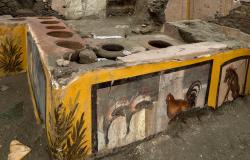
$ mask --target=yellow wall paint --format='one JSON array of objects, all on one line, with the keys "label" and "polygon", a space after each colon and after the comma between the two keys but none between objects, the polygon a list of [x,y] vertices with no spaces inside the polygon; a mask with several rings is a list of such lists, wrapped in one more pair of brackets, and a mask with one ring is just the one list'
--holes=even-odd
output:
[{"label": "yellow wall paint", "polygon": [[[173,61],[175,62],[163,62],[146,64],[142,64],[134,66],[118,68],[102,69],[95,71],[86,73],[82,75],[75,81],[70,84],[63,89],[58,90],[60,96],[65,104],[69,104],[70,98],[74,98],[79,90],[81,93],[79,101],[81,107],[80,108],[77,119],[79,119],[79,115],[83,112],[85,112],[86,118],[85,116],[87,127],[87,136],[88,146],[91,150],[92,146],[92,139],[91,141],[92,133],[92,116],[91,111],[92,113],[91,106],[91,89],[92,85],[104,82],[116,80],[143,75],[156,72],[163,71],[174,68],[186,66],[206,61],[213,60],[213,69],[211,74],[211,78],[210,91],[208,99],[208,105],[216,109],[218,87],[220,78],[220,74],[221,65],[230,60],[243,56],[250,56],[250,49],[240,49],[236,50],[228,51],[219,53],[210,57],[205,57],[197,59],[189,60],[179,62]],[[248,76],[248,83],[247,87],[250,88],[250,76]]]},{"label": "yellow wall paint", "polygon": [[[245,95],[250,95],[250,62],[249,62],[249,66],[248,66],[248,73],[247,72],[246,89],[245,89]],[[250,61],[250,60],[249,60]]]},{"label": "yellow wall paint", "polygon": [[[27,54],[26,37],[27,27],[26,29],[26,24],[7,24],[9,25],[4,24],[0,24],[0,43],[3,43],[6,37],[10,37],[17,41],[17,44],[20,44],[22,54],[20,59],[24,62],[21,63],[22,71],[19,72],[22,72],[25,71],[27,66]],[[10,75],[14,75],[18,73],[18,72],[13,72],[7,73],[0,69],[0,77]],[[0,49],[1,51],[1,46]]]},{"label": "yellow wall paint", "polygon": [[[230,60],[243,56],[250,56],[250,49],[237,49],[239,50],[224,51],[226,52],[219,53],[210,57],[205,57],[196,59],[181,61],[180,62],[174,61],[170,61],[154,63],[143,64],[131,66],[116,68],[102,69],[91,72],[85,73],[79,76],[79,78],[68,85],[64,88],[57,89],[52,87],[52,80],[50,76],[49,71],[45,69],[47,68],[43,60],[42,63],[45,74],[47,84],[46,89],[46,125],[47,133],[50,131],[49,116],[53,109],[59,105],[62,101],[66,107],[70,104],[70,101],[76,97],[80,90],[79,108],[77,112],[75,123],[77,119],[79,119],[82,113],[85,113],[85,126],[83,126],[87,128],[86,136],[87,144],[89,149],[89,153],[91,153],[92,143],[92,122],[91,89],[92,85],[105,82],[138,76],[156,72],[164,71],[170,69],[186,66],[206,61],[213,60],[213,67],[211,75],[211,82],[209,90],[208,105],[214,108],[216,108],[217,101],[218,87],[220,79],[220,73],[221,65]],[[24,72],[27,68],[27,28],[25,24],[7,25],[0,25],[0,39],[6,35],[18,37],[20,38],[20,43],[22,47],[22,56],[23,61],[22,66]],[[250,68],[248,72],[245,94],[249,94],[250,90]],[[35,108],[35,114],[37,118],[38,122],[40,122],[39,116],[36,107]],[[16,74],[16,73],[7,74],[0,71],[0,77],[2,76]],[[32,98],[35,107],[34,95]],[[70,108],[67,108],[67,112],[69,112]],[[32,89],[30,89],[32,94],[33,95]]]}]

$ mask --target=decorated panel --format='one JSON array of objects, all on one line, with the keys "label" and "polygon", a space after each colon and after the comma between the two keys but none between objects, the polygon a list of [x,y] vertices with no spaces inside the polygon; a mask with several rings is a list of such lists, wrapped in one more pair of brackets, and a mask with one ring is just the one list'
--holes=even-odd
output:
[{"label": "decorated panel", "polygon": [[212,61],[208,61],[208,62],[196,64],[195,65],[164,71],[142,76],[104,83],[93,86],[92,97],[93,139],[93,143],[94,151],[113,148],[126,145],[135,141],[143,139],[166,129],[170,120],[174,118],[180,113],[196,107],[202,107],[207,104],[208,90],[210,84],[210,80]]}]

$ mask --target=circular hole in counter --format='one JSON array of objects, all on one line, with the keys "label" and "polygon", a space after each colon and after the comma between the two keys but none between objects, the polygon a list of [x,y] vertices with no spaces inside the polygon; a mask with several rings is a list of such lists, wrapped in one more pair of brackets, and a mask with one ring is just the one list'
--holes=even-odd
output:
[{"label": "circular hole in counter", "polygon": [[68,38],[73,37],[73,33],[72,32],[64,31],[51,31],[53,32],[48,32],[47,35],[52,37],[61,38]]},{"label": "circular hole in counter", "polygon": [[57,24],[61,22],[59,21],[43,21],[39,23],[43,24]]},{"label": "circular hole in counter", "polygon": [[38,17],[38,19],[46,19],[44,20],[49,19],[53,19],[53,17]]},{"label": "circular hole in counter", "polygon": [[70,41],[60,41],[56,42],[56,45],[62,47],[74,50],[79,50],[83,48],[84,47],[83,44],[79,43],[80,42]]},{"label": "circular hole in counter", "polygon": [[8,20],[15,21],[25,21],[27,19],[25,18],[13,18]]},{"label": "circular hole in counter", "polygon": [[124,49],[125,48],[121,45],[115,44],[106,44],[102,46],[102,49],[108,51],[114,52],[123,51]]},{"label": "circular hole in counter", "polygon": [[56,30],[61,29],[65,29],[67,27],[61,26],[48,26],[45,28],[50,29]]},{"label": "circular hole in counter", "polygon": [[148,42],[149,45],[156,48],[166,48],[172,46],[171,44],[165,41],[161,40],[152,40]]},{"label": "circular hole in counter", "polygon": [[122,57],[126,56],[123,52],[125,48],[125,47],[119,44],[114,44],[110,43],[112,44],[105,44],[103,45],[98,49],[96,51],[98,58],[104,58],[112,60],[116,60],[117,57]]}]

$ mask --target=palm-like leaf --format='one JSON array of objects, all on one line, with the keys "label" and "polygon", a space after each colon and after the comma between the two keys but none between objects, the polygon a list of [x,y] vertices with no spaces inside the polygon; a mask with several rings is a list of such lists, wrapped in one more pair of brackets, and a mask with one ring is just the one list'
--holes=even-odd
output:
[{"label": "palm-like leaf", "polygon": [[22,66],[21,65],[23,61],[21,57],[23,53],[22,52],[22,48],[18,43],[16,40],[11,37],[6,37],[0,45],[0,70],[2,70],[7,73],[16,72],[18,72],[22,70]]},{"label": "palm-like leaf", "polygon": [[68,108],[72,108],[69,113],[66,112],[66,108],[62,103],[55,108],[52,114],[51,113],[49,118],[50,128],[50,132],[48,133],[48,137],[50,146],[49,146],[52,156],[57,160],[73,160],[84,159],[88,151],[88,149],[86,143],[87,141],[85,140],[86,128],[84,128],[85,123],[84,116],[84,112],[81,116],[80,120],[77,121],[75,126],[73,124],[75,120],[76,112],[79,106],[78,100],[79,96],[79,93],[74,101],[74,105],[70,100],[70,107]]}]

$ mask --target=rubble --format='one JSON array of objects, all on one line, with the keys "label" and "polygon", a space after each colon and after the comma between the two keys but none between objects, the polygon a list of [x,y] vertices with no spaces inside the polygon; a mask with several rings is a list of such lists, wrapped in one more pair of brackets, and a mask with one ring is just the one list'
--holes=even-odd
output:
[{"label": "rubble", "polygon": [[15,0],[1,0],[0,3],[0,15],[12,14],[18,9],[21,7],[19,3]]},{"label": "rubble", "polygon": [[0,91],[3,92],[9,89],[9,87],[5,85],[1,85],[0,87]]},{"label": "rubble", "polygon": [[167,4],[169,0],[149,0],[148,3],[148,11],[150,16],[155,23],[160,25],[165,23],[165,16],[164,12]]},{"label": "rubble", "polygon": [[17,140],[13,140],[12,142],[11,140],[10,147],[10,152],[8,156],[8,160],[21,160],[27,155],[31,152],[31,149],[27,146],[24,145],[18,141]]},{"label": "rubble", "polygon": [[93,63],[97,61],[97,57],[94,51],[90,49],[84,49],[86,50],[82,50],[79,54],[79,63],[84,64],[86,64]]},{"label": "rubble", "polygon": [[133,47],[131,50],[132,55],[133,54],[141,52],[146,51],[146,48],[139,46],[137,47]]},{"label": "rubble", "polygon": [[230,11],[229,15],[228,15],[224,17],[217,17],[217,19],[212,22],[214,22],[220,25],[222,25],[230,27],[239,29],[244,32],[248,34],[250,34],[250,2],[242,1],[241,0],[241,5],[238,7]]},{"label": "rubble", "polygon": [[56,62],[58,66],[62,67],[66,67],[69,66],[70,62],[69,60],[60,59],[59,58]]},{"label": "rubble", "polygon": [[64,18],[56,12],[57,11],[52,10],[50,2],[52,1],[36,0],[1,0],[0,3],[0,15],[4,15],[8,14],[14,16],[19,16],[17,17],[24,16],[34,16],[38,15],[49,16],[54,16],[62,18]]}]

